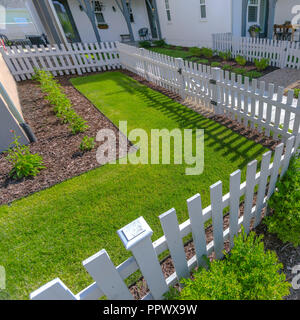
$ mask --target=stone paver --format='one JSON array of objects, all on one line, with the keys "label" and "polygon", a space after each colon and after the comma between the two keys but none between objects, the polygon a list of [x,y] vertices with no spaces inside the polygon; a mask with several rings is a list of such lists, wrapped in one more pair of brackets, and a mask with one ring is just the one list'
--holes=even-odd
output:
[{"label": "stone paver", "polygon": [[267,85],[268,84],[270,83],[274,83],[275,87],[275,93],[277,90],[278,86],[282,86],[282,87],[286,88],[296,81],[300,80],[300,70],[295,69],[283,68],[284,69],[279,69],[268,74],[260,78],[259,77],[259,81],[265,81]]}]

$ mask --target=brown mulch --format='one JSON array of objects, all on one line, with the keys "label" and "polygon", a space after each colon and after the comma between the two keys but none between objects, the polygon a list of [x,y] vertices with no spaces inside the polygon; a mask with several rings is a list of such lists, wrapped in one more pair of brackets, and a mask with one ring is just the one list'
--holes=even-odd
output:
[{"label": "brown mulch", "polygon": [[[108,119],[86,98],[75,89],[69,81],[70,76],[66,76],[58,78],[65,92],[71,100],[74,110],[87,121],[89,128],[86,132],[75,135],[71,134],[67,124],[62,124],[53,111],[53,107],[43,99],[44,95],[37,85],[37,82],[31,81],[25,81],[18,84],[18,90],[22,106],[23,114],[26,122],[30,125],[38,140],[38,141],[29,145],[31,152],[40,154],[43,158],[46,169],[44,169],[34,178],[23,179],[18,181],[14,181],[10,179],[8,174],[11,170],[11,166],[5,158],[7,156],[0,153],[0,204],[8,203],[54,185],[100,166],[96,159],[96,148],[89,152],[83,153],[78,149],[82,139],[86,135],[92,137],[96,137],[97,132],[101,129],[106,128],[112,129],[115,133],[117,138],[117,151],[119,143],[119,129]],[[129,141],[127,149],[130,145]]]}]

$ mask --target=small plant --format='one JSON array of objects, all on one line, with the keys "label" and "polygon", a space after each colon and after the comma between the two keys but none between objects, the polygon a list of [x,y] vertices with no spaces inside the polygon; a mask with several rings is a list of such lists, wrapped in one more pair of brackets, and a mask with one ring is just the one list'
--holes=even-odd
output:
[{"label": "small plant", "polygon": [[213,50],[209,48],[205,48],[205,47],[201,49],[202,54],[205,58],[209,59],[213,57]]},{"label": "small plant", "polygon": [[226,64],[224,65],[223,65],[222,69],[225,71],[230,71],[234,68],[230,65]]},{"label": "small plant", "polygon": [[166,45],[166,43],[164,39],[160,39],[162,40],[157,40],[153,41],[154,46],[157,47],[165,47]]},{"label": "small plant", "polygon": [[261,28],[259,25],[253,25],[249,27],[248,32],[251,33],[249,34],[253,36],[259,33],[259,31],[260,33],[262,29]]},{"label": "small plant", "polygon": [[241,68],[235,68],[231,70],[233,71],[231,72],[233,72],[238,75],[243,75],[244,76],[245,75],[247,71],[245,69]]},{"label": "small plant", "polygon": [[258,78],[262,76],[262,73],[261,72],[253,71],[248,71],[250,72],[246,72],[245,74],[246,78],[247,76],[250,80]]},{"label": "small plant", "polygon": [[217,62],[212,62],[211,64],[211,68],[212,66],[213,68],[216,67],[220,67],[221,65],[221,63]]},{"label": "small plant", "polygon": [[183,288],[180,292],[173,289],[167,295],[167,299],[188,300],[280,300],[289,294],[290,284],[287,282],[284,274],[279,271],[284,267],[279,262],[275,252],[273,251],[265,251],[262,237],[257,237],[253,231],[247,236],[242,229],[242,233],[235,237],[234,246],[230,254],[225,254],[224,260],[215,260],[209,264],[208,270],[201,268],[193,274],[193,279],[188,279],[182,280]]},{"label": "small plant", "polygon": [[205,59],[200,59],[198,62],[198,63],[203,64],[209,64],[209,60]]},{"label": "small plant", "polygon": [[81,132],[85,132],[89,127],[90,126],[86,125],[86,121],[76,114],[75,114],[69,122],[69,127],[71,130],[72,134],[76,134]]},{"label": "small plant", "polygon": [[243,56],[238,55],[235,59],[235,60],[240,66],[244,66],[246,65],[247,61]]},{"label": "small plant", "polygon": [[297,100],[299,98],[300,90],[299,88],[295,88],[297,89],[294,89],[294,96]]},{"label": "small plant", "polygon": [[262,71],[266,69],[269,65],[269,59],[265,58],[260,59],[262,60],[255,59],[254,62],[256,67],[258,71]]},{"label": "small plant", "polygon": [[202,54],[202,50],[200,48],[196,47],[192,47],[189,49],[189,53],[193,56],[200,57]]},{"label": "small plant", "polygon": [[176,48],[174,49],[179,50],[183,50],[183,47],[181,46],[176,46]]},{"label": "small plant", "polygon": [[149,41],[140,41],[139,43],[139,47],[143,48],[147,48],[146,49],[151,47],[151,42]]},{"label": "small plant", "polygon": [[14,179],[20,179],[26,177],[32,176],[36,176],[41,170],[45,168],[42,157],[38,154],[32,154],[30,151],[28,146],[22,145],[20,144],[19,139],[20,138],[15,135],[14,131],[10,131],[14,134],[14,139],[11,144],[11,148],[7,152],[8,154],[7,158],[9,162],[13,165],[13,169],[10,171],[9,175]]},{"label": "small plant", "polygon": [[219,57],[221,57],[223,61],[230,60],[232,57],[232,55],[230,51],[225,51],[227,52],[218,52]]},{"label": "small plant", "polygon": [[289,168],[283,178],[277,183],[275,191],[268,203],[273,212],[273,214],[265,219],[266,224],[269,232],[275,233],[280,240],[284,242],[290,242],[296,247],[300,245],[300,158],[292,157]]},{"label": "small plant", "polygon": [[95,146],[95,139],[92,137],[84,136],[79,147],[82,152],[84,152],[91,151]]}]

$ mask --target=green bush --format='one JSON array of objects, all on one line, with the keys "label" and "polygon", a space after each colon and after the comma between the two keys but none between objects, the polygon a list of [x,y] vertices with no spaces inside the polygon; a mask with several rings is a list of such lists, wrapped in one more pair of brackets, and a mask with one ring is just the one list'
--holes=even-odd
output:
[{"label": "green bush", "polygon": [[243,56],[238,55],[235,59],[235,60],[238,64],[242,66],[246,65],[247,61]]},{"label": "green bush", "polygon": [[201,59],[197,61],[199,62],[197,63],[204,64],[209,64],[209,61],[206,59]]},{"label": "green bush", "polygon": [[294,89],[294,96],[297,100],[299,98],[300,90],[300,89]]},{"label": "green bush", "polygon": [[146,49],[151,47],[151,42],[149,41],[140,41],[139,43],[139,47],[143,48],[147,48]]},{"label": "green bush", "polygon": [[250,80],[258,78],[262,76],[262,73],[261,72],[253,71],[248,71],[250,72],[246,72],[245,74],[246,78],[247,76]]},{"label": "green bush", "polygon": [[255,59],[254,62],[256,67],[258,71],[262,71],[266,69],[269,65],[269,59],[265,58],[260,59],[262,60]]},{"label": "green bush", "polygon": [[202,54],[205,58],[209,59],[213,57],[213,50],[209,48],[205,48],[205,47],[201,49]]},{"label": "green bush", "polygon": [[193,56],[200,57],[202,54],[202,52],[200,48],[196,47],[192,47],[189,49],[189,53]]},{"label": "green bush", "polygon": [[221,57],[223,61],[230,60],[232,57],[232,55],[230,51],[225,51],[227,52],[218,52],[219,57]]},{"label": "green bush", "polygon": [[277,183],[275,191],[268,203],[273,212],[273,214],[265,219],[266,224],[269,232],[276,234],[281,241],[293,243],[295,247],[300,246],[300,158],[292,157],[289,168],[283,178]]},{"label": "green bush", "polygon": [[11,144],[11,148],[7,151],[8,155],[7,158],[9,162],[13,165],[13,167],[9,174],[13,179],[20,179],[26,177],[32,176],[36,176],[41,170],[45,168],[42,157],[38,154],[32,154],[30,151],[28,146],[22,145],[19,142],[19,138],[15,134],[13,130],[14,135],[14,139]]},{"label": "green bush", "polygon": [[217,62],[212,62],[211,64],[211,68],[212,66],[213,68],[216,67],[220,67],[221,65],[221,63]]},{"label": "green bush", "polygon": [[36,70],[33,78],[40,82],[41,90],[47,94],[45,97],[50,104],[53,105],[53,109],[57,117],[64,123],[68,123],[72,134],[76,134],[80,132],[84,132],[89,127],[86,125],[86,121],[79,116],[72,107],[71,102],[67,96],[63,93],[62,88],[58,82],[53,78],[52,74],[46,71],[42,70]]},{"label": "green bush", "polygon": [[159,47],[165,47],[166,45],[166,43],[164,39],[160,39],[162,40],[157,40],[153,41],[154,46]]},{"label": "green bush", "polygon": [[95,139],[92,137],[84,136],[79,147],[79,149],[83,152],[91,151],[95,146],[96,145],[95,143]]},{"label": "green bush", "polygon": [[226,64],[224,65],[223,65],[222,69],[225,71],[230,71],[234,68],[230,65]]},{"label": "green bush", "polygon": [[238,75],[243,75],[244,76],[247,72],[245,69],[241,68],[236,68],[232,69],[232,71],[233,72]]},{"label": "green bush", "polygon": [[275,252],[271,251],[265,251],[262,237],[257,237],[253,231],[248,236],[243,232],[237,237],[235,237],[234,246],[230,254],[225,254],[224,260],[214,260],[209,266],[208,270],[201,268],[193,274],[193,279],[188,279],[182,280],[183,288],[180,293],[173,288],[167,295],[167,299],[188,300],[280,300],[289,293],[290,284],[287,282],[284,274],[279,272],[283,266],[279,263]]}]

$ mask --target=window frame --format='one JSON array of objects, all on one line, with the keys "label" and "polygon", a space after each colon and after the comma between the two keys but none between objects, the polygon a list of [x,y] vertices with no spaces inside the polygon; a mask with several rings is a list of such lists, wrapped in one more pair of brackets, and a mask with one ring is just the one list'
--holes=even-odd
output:
[{"label": "window frame", "polygon": [[[103,12],[101,6],[101,1],[97,0],[95,0],[95,9],[94,13],[97,21],[97,24],[106,24],[106,23]],[[100,22],[99,20],[98,22],[98,15],[101,15],[102,16],[102,20],[104,20]],[[96,6],[97,8],[99,5],[100,10],[96,10]],[[98,6],[96,4],[97,2]]]},{"label": "window frame", "polygon": [[172,17],[171,13],[170,4],[169,0],[165,0],[165,5],[166,15],[168,23],[171,23],[172,21]]},{"label": "window frame", "polygon": [[[260,9],[260,0],[250,0],[248,1],[247,16],[247,23],[250,24],[254,24],[258,23],[259,25]],[[249,21],[249,11],[250,7],[252,7],[256,8],[256,21]],[[251,1],[256,1],[256,3],[251,3]]]},{"label": "window frame", "polygon": [[[206,0],[199,0],[200,4],[200,20],[203,21],[207,20],[207,5]],[[205,9],[205,16],[206,17],[202,16],[202,7],[206,8]]]}]

